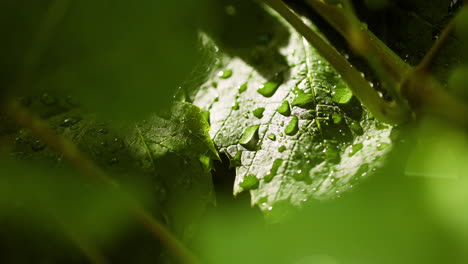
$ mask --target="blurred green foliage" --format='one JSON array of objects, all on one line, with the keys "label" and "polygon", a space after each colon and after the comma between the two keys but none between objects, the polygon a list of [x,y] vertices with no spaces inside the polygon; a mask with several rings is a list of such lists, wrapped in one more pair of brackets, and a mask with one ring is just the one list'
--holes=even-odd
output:
[{"label": "blurred green foliage", "polygon": [[2,85],[8,92],[16,94],[27,94],[31,89],[48,90],[57,90],[73,96],[85,109],[98,114],[104,119],[123,120],[140,120],[152,112],[167,109],[170,105],[174,92],[188,76],[199,58],[198,29],[209,21],[210,7],[205,5],[207,1],[142,1],[131,3],[124,1],[91,1],[45,0],[32,3],[28,1],[4,1],[0,4],[1,20],[0,33],[4,40],[1,53]]},{"label": "blurred green foliage", "polygon": [[[242,84],[254,76],[265,81],[272,90],[304,74],[293,68],[310,63],[310,56],[293,64],[291,58],[298,55],[288,46],[304,46],[303,42],[290,43],[293,32],[256,1],[213,0],[191,1],[140,1],[2,0],[0,4],[0,35],[2,39],[0,57],[0,108],[14,100],[47,122],[54,132],[70,139],[79,149],[83,159],[89,159],[120,185],[117,189],[93,184],[71,166],[62,154],[56,152],[34,133],[19,125],[4,113],[0,114],[0,263],[87,263],[91,254],[103,255],[112,263],[174,263],[169,252],[128,213],[128,203],[138,202],[206,263],[292,263],[296,264],[389,263],[468,263],[465,244],[468,240],[467,213],[468,138],[466,129],[432,117],[424,118],[403,126],[390,128],[393,147],[385,164],[366,181],[332,200],[322,201],[311,199],[298,211],[290,207],[290,200],[276,204],[277,211],[283,214],[280,223],[267,222],[257,208],[248,208],[248,196],[230,197],[236,172],[228,165],[242,165],[242,161],[250,160],[250,152],[228,158],[217,154],[220,144],[214,145],[210,136],[208,121],[213,125],[212,133],[222,125],[236,131],[248,120],[243,114],[220,117],[221,111],[203,112],[192,104],[172,101],[193,101],[198,91],[220,90],[204,108],[225,104],[223,100],[228,94],[233,101],[223,107],[240,113],[244,106],[233,102],[259,88]],[[456,96],[466,98],[466,48],[468,37],[466,8],[459,9],[463,1],[407,1],[357,0],[352,2],[361,19],[409,64],[417,64],[455,13],[461,11],[455,22],[455,31],[434,63],[433,74]],[[314,22],[332,44],[344,54],[380,89],[378,81],[339,37],[300,1],[286,1]],[[359,120],[373,117],[363,116],[358,102],[352,98],[348,109],[342,95],[335,103],[345,103],[342,110],[348,115],[357,110]],[[233,70],[229,61],[216,59],[221,54],[237,58],[247,65]],[[276,144],[283,145],[283,136],[267,136],[260,147]],[[276,108],[265,108],[248,118],[255,120],[269,117]],[[223,135],[227,148],[232,148],[231,140],[241,137],[241,131]],[[243,100],[254,112],[256,99]],[[300,165],[304,158],[300,157],[286,157]],[[333,104],[333,96],[322,95],[327,104]],[[272,164],[264,162],[257,165],[270,171]],[[303,104],[292,107],[309,107],[310,100]],[[345,122],[335,115],[329,120]],[[274,148],[286,156],[285,148]],[[311,78],[319,77],[311,68]],[[218,79],[206,82],[212,74]],[[283,73],[279,82],[278,71]]]}]

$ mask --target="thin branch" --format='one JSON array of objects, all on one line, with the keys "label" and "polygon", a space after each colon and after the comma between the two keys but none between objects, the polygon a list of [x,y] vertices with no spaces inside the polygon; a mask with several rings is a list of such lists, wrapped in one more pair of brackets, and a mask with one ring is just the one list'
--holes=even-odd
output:
[{"label": "thin branch", "polygon": [[370,85],[368,81],[362,77],[360,73],[335,49],[310,28],[291,10],[280,0],[264,0],[264,2],[277,12],[295,28],[318,52],[322,56],[333,66],[349,86],[353,93],[374,116],[381,121],[393,124],[399,124],[405,122],[408,117],[408,113],[405,107],[384,101]]},{"label": "thin branch", "polygon": [[[84,157],[73,142],[61,135],[57,134],[49,127],[47,123],[31,112],[27,109],[21,106],[17,102],[13,102],[6,105],[6,113],[21,126],[29,130],[37,137],[54,150],[59,153],[74,167],[94,182],[100,184],[107,186],[111,186],[115,188],[119,188],[118,184],[110,178],[98,167],[90,160]],[[156,238],[161,241],[162,245],[166,247],[171,254],[182,263],[193,264],[199,262],[195,256],[178,240],[159,222],[148,212],[135,201],[129,197],[128,202],[129,209],[136,219]]]},{"label": "thin branch", "polygon": [[[450,38],[454,29],[454,19],[457,17],[455,16],[443,30],[440,35],[436,40],[431,49],[427,52],[425,56],[422,60],[417,67],[419,70],[424,71],[429,71],[431,66],[431,65],[435,59],[440,53],[442,49]],[[458,15],[462,9],[467,8],[468,8],[466,4],[459,10]]]},{"label": "thin branch", "polygon": [[398,86],[405,77],[406,74],[411,70],[411,66],[406,63],[376,36],[361,23],[352,10],[352,6],[345,9],[335,6],[327,4],[317,0],[306,0],[307,3],[339,33],[341,34],[355,51],[365,58],[376,72],[380,78],[387,82],[394,91],[388,91],[395,95],[398,95]]}]

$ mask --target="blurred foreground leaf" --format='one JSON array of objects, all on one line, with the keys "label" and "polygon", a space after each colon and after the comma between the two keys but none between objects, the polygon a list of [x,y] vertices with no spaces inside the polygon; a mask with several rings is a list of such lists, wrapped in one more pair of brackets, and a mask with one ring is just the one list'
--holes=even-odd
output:
[{"label": "blurred foreground leaf", "polygon": [[209,16],[210,7],[205,5],[206,1],[152,1],[148,0],[135,2],[121,1],[93,1],[89,0],[73,1],[44,0],[33,3],[22,1],[3,1],[0,5],[0,33],[4,40],[0,54],[1,83],[10,93],[28,94],[31,89],[48,90],[52,89],[64,91],[74,96],[86,109],[99,114],[103,118],[111,118],[115,120],[141,120],[153,112],[168,109],[174,93],[191,71],[199,58],[197,29]]}]

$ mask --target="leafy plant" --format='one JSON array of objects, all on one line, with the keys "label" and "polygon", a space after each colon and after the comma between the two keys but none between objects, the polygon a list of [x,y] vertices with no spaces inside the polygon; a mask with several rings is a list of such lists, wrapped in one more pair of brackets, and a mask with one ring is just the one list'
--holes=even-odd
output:
[{"label": "leafy plant", "polygon": [[[4,232],[0,244],[10,252],[2,257],[6,263],[31,262],[39,258],[50,262],[135,263],[155,261],[189,263],[388,263],[439,263],[448,259],[462,263],[468,256],[459,248],[467,238],[464,213],[466,177],[466,127],[465,54],[460,54],[466,43],[467,12],[461,1],[435,1],[429,5],[424,1],[292,1],[273,0],[253,1],[183,1],[163,3],[141,1],[137,3],[51,0],[31,4],[19,0],[0,3],[2,22],[0,30],[6,41],[2,50],[0,138],[0,222]],[[223,208],[222,184],[232,172],[236,178],[227,185],[237,196],[249,192],[252,206],[258,207],[267,218],[266,223],[250,218],[254,209]],[[51,249],[43,249],[37,240],[20,247],[21,241],[35,236],[54,239]],[[456,183],[427,179],[420,181],[408,176],[452,177]],[[436,256],[431,254],[445,242],[453,247]],[[374,234],[384,237],[382,245]],[[381,23],[382,15],[390,16]]]}]

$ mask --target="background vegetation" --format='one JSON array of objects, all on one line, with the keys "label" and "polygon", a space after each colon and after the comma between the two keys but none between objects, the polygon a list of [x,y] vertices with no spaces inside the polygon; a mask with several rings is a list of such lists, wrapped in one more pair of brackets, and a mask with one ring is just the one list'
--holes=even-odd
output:
[{"label": "background vegetation", "polygon": [[466,263],[468,187],[467,78],[468,11],[461,0],[410,1],[372,0],[341,1],[297,0],[236,1],[232,0],[135,1],[3,0],[0,4],[0,86],[0,263],[9,263],[427,263]]}]

